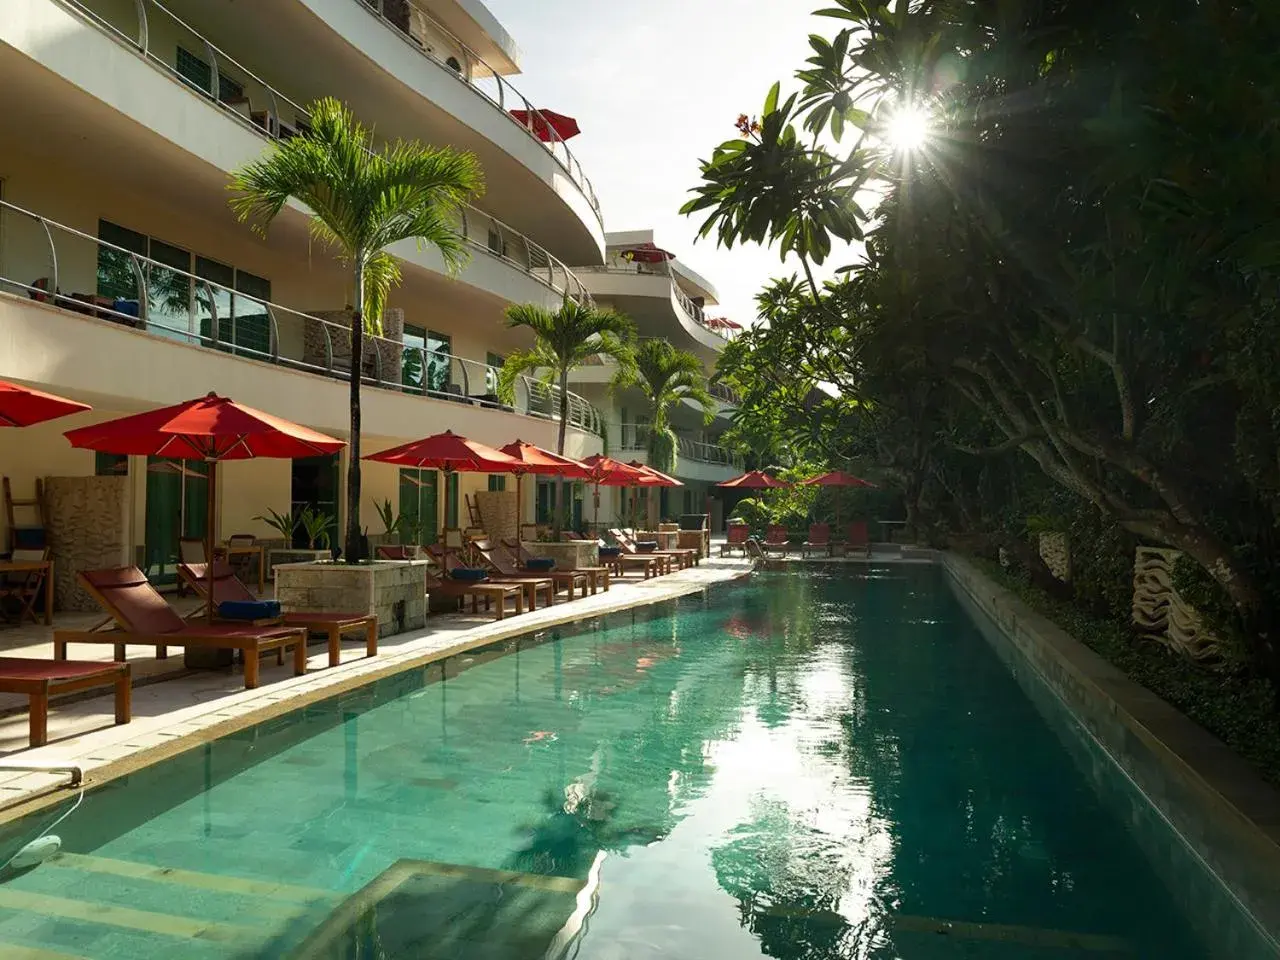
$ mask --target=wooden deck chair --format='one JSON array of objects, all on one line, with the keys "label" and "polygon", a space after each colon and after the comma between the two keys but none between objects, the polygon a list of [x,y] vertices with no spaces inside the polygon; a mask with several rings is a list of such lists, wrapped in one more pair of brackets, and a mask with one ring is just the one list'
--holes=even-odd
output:
[{"label": "wooden deck chair", "polygon": [[49,701],[52,696],[113,685],[115,696],[115,724],[125,724],[131,721],[131,675],[128,663],[105,663],[93,661],[57,661],[20,657],[0,657],[0,692],[27,695],[29,702],[29,745],[33,748],[45,745],[48,739],[48,717]]},{"label": "wooden deck chair", "polygon": [[574,571],[527,571],[520,568],[518,557],[502,544],[496,544],[484,539],[471,541],[471,547],[493,573],[508,579],[524,578],[535,579],[551,579],[557,589],[566,589],[570,600],[575,599],[575,589],[579,590],[581,596],[586,596],[588,585],[588,578],[585,573]]},{"label": "wooden deck chair", "polygon": [[[16,607],[15,622],[21,625],[28,617],[34,623],[38,623],[40,618],[36,611],[36,606],[43,596],[43,590],[53,590],[53,584],[48,580],[49,569],[47,565],[41,568],[0,574],[0,598],[7,597],[12,598]],[[48,563],[52,551],[48,547],[27,549],[13,549],[10,559],[16,563]]]},{"label": "wooden deck chair", "polygon": [[[658,549],[651,551],[647,551],[647,555],[667,558],[669,571],[674,567],[681,569],[698,564],[700,551],[694,548],[677,548],[673,549]],[[634,533],[628,531],[611,528],[609,533],[624,551],[632,556],[640,553]]]},{"label": "wooden deck chair", "polygon": [[746,553],[745,546],[749,536],[749,527],[745,524],[730,524],[727,529],[727,537],[726,542],[720,545],[720,556],[725,556],[735,550],[740,550],[745,557]]},{"label": "wooden deck chair", "polygon": [[823,551],[828,557],[832,554],[831,531],[830,525],[826,523],[815,523],[810,525],[808,539],[801,545],[802,553],[802,558],[807,558],[810,551]]},{"label": "wooden deck chair", "polygon": [[[610,588],[610,568],[606,566],[596,566],[592,567],[575,567],[574,572],[582,573],[587,575],[590,592],[594,595],[601,586],[606,593]],[[516,559],[522,567],[527,566],[527,560],[534,558],[519,540],[504,540],[500,542]]]},{"label": "wooden deck chair", "polygon": [[[479,613],[479,601],[484,600],[484,611],[489,611],[496,599],[496,620],[503,620],[506,614],[506,599],[515,600],[515,613],[520,614],[524,613],[524,591],[520,584],[499,584],[487,582],[467,582],[438,577],[428,568],[424,566],[424,588],[429,597],[443,597],[454,602],[455,609],[461,609],[463,603],[468,597],[471,601],[471,613]],[[377,548],[378,558],[392,560],[417,560],[416,547],[384,545]]]},{"label": "wooden deck chair", "polygon": [[766,536],[761,546],[764,553],[768,554],[779,551],[784,557],[788,555],[790,546],[787,528],[780,524],[769,524],[766,530]]},{"label": "wooden deck chair", "polygon": [[[490,575],[487,582],[520,586],[527,609],[531,612],[537,610],[537,596],[540,591],[544,593],[547,605],[554,604],[555,583],[549,578],[518,578]],[[455,569],[467,566],[455,552],[446,551],[439,545],[427,546],[428,553],[446,575]]]},{"label": "wooden deck chair", "polygon": [[[373,614],[299,611],[284,613],[278,618],[253,622],[255,626],[268,626],[281,625],[305,629],[309,633],[323,634],[326,638],[330,668],[340,664],[341,639],[343,635],[353,633],[363,634],[366,644],[366,656],[376,657],[379,629],[378,618]],[[240,581],[231,565],[224,561],[216,561],[213,565],[213,596],[215,607],[225,601],[252,602],[258,600],[250,589]],[[206,598],[209,572],[206,564],[178,564],[178,574],[202,599]],[[195,615],[203,615],[202,608]]]},{"label": "wooden deck chair", "polygon": [[168,646],[228,649],[241,652],[244,658],[245,688],[258,686],[260,654],[274,650],[281,659],[285,648],[293,647],[295,676],[306,673],[306,631],[299,627],[273,626],[260,627],[222,623],[187,623],[164,599],[137,567],[120,567],[77,573],[80,584],[107,612],[116,625],[114,630],[54,630],[54,660],[65,661],[69,643],[112,644],[116,661],[125,661],[127,644],[155,646],[157,660],[166,658]]},{"label": "wooden deck chair", "polygon": [[853,551],[859,552],[863,556],[869,558],[871,554],[871,544],[869,539],[868,528],[866,521],[855,521],[848,524],[846,538],[844,545],[846,554]]}]

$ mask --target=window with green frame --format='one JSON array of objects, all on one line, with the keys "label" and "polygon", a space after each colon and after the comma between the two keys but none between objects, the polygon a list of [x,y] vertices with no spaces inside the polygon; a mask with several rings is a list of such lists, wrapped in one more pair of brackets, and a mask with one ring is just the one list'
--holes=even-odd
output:
[{"label": "window with green frame", "polygon": [[445,487],[445,527],[459,528],[459,475],[451,471],[447,476]]},{"label": "window with green frame", "polygon": [[436,471],[407,468],[399,471],[399,510],[418,531],[419,543],[426,545],[439,542],[438,513],[438,475]]},{"label": "window with green frame", "polygon": [[127,455],[112,454],[99,452],[95,452],[95,476],[109,476],[128,475],[129,459]]},{"label": "window with green frame", "polygon": [[488,490],[492,492],[501,492],[506,490],[506,476],[499,474],[490,474],[488,477]]},{"label": "window with green frame", "polygon": [[[202,92],[213,95],[212,68],[206,61],[179,45],[177,49],[175,64],[176,71],[189,85]],[[219,71],[219,88],[217,92],[218,99],[225,103],[241,100],[244,96],[243,85]]]}]

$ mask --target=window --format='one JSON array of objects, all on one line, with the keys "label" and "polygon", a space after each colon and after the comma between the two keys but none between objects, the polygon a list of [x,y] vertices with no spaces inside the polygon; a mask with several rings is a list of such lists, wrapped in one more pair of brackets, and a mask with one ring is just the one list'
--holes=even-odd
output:
[{"label": "window", "polygon": [[507,257],[508,251],[507,242],[496,225],[491,225],[488,230],[487,244],[489,250],[493,253],[503,257]]},{"label": "window", "polygon": [[448,67],[457,73],[461,74],[462,67],[456,57],[450,56],[445,62]]},{"label": "window", "polygon": [[400,470],[399,483],[399,511],[417,531],[416,536],[419,543],[426,545],[437,543],[439,539],[437,499],[438,475],[436,471],[410,468]]},{"label": "window", "polygon": [[[192,87],[206,94],[214,95],[212,76],[212,70],[209,64],[199,57],[178,45],[175,63],[177,73]],[[223,104],[242,100],[244,96],[243,85],[219,71],[217,97]]]},{"label": "window", "polygon": [[456,529],[459,525],[459,478],[457,472],[448,472],[446,478],[445,526]]},{"label": "window", "polygon": [[490,474],[488,477],[488,490],[491,492],[501,492],[506,490],[506,476],[498,474]]},{"label": "window", "polygon": [[424,391],[449,392],[451,359],[451,337],[411,324],[405,324],[401,341],[407,349],[402,352],[402,384],[412,386]]},{"label": "window", "polygon": [[127,475],[128,471],[129,457],[124,455],[95,452],[95,476],[110,476]]},{"label": "window", "polygon": [[[146,288],[147,330],[191,343],[205,343],[238,353],[267,354],[270,349],[270,325],[263,302],[270,299],[270,281],[169,244],[101,219],[98,226],[99,239],[158,263],[137,262]],[[99,246],[97,288],[98,295],[133,303],[140,300],[134,259],[126,253]],[[193,284],[189,273],[209,282]],[[216,337],[210,320],[218,318]]]}]

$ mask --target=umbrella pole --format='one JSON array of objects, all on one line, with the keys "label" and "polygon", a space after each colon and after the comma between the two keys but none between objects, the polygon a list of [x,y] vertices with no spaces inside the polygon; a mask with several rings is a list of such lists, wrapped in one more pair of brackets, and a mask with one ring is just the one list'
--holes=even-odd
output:
[{"label": "umbrella pole", "polygon": [[600,499],[600,485],[597,481],[594,485],[594,495],[593,502],[594,506],[593,527],[593,532],[598,539],[599,533],[598,519]]},{"label": "umbrella pole", "polygon": [[523,473],[516,473],[517,487],[517,507],[516,516],[517,526],[515,538],[518,543],[522,540],[522,508],[523,498],[522,491]]},{"label": "umbrella pole", "polygon": [[214,616],[213,573],[214,556],[213,552],[214,536],[214,529],[216,518],[216,484],[217,462],[211,459],[206,461],[208,467],[207,488],[207,505],[205,542],[206,564],[206,615],[208,624],[212,624]]}]

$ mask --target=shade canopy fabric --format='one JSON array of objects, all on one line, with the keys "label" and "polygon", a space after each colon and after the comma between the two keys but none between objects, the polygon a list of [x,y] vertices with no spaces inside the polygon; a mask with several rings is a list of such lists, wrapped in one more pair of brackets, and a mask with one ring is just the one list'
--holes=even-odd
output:
[{"label": "shade canopy fabric", "polygon": [[[224,460],[240,460],[260,457],[290,459],[337,453],[346,443],[209,392],[206,397],[69,431],[64,434],[74,447],[122,455],[144,455],[186,460],[200,460],[209,463],[206,511],[205,556],[212,559],[216,511],[217,463]],[[213,589],[206,590],[206,612],[209,623],[213,621]]]},{"label": "shade canopy fabric", "polygon": [[67,431],[65,435],[74,447],[122,455],[144,455],[190,460],[213,461],[250,459],[258,457],[292,459],[336,453],[346,443],[210,392],[204,397],[175,405]]},{"label": "shade canopy fabric", "polygon": [[637,468],[651,478],[653,486],[670,487],[684,486],[684,483],[675,478],[638,461],[632,460],[627,465]]},{"label": "shade canopy fabric", "polygon": [[598,486],[617,486],[621,487],[645,485],[655,485],[654,479],[635,467],[600,454],[596,454],[581,461],[582,465],[589,470],[588,481]]},{"label": "shade canopy fabric", "polygon": [[787,488],[793,485],[776,478],[762,471],[757,470],[748,472],[736,478],[717,484],[718,487],[727,488],[758,489]]},{"label": "shade canopy fabric", "polygon": [[622,251],[623,258],[631,262],[658,263],[669,261],[676,258],[674,254],[657,246],[651,242],[645,242]]},{"label": "shade canopy fabric", "polygon": [[5,381],[0,381],[0,427],[24,427],[91,409],[89,405]]},{"label": "shade canopy fabric", "polygon": [[366,460],[393,464],[405,467],[460,472],[509,473],[519,466],[519,461],[497,449],[445,430],[445,432],[365,456]]},{"label": "shade canopy fabric", "polygon": [[564,141],[580,134],[581,130],[576,119],[550,110],[539,109],[534,111],[524,110],[511,110],[510,115],[522,125],[532,130],[535,136],[543,142]]},{"label": "shade canopy fabric", "polygon": [[517,475],[534,474],[561,476],[567,479],[587,479],[590,475],[590,470],[581,463],[570,458],[561,456],[531,443],[517,440],[500,448],[500,452],[510,457],[517,462],[516,466],[509,467],[505,472]]},{"label": "shade canopy fabric", "polygon": [[836,470],[802,481],[802,485],[837,487],[852,487],[875,488],[875,484],[851,474],[838,470]]}]

